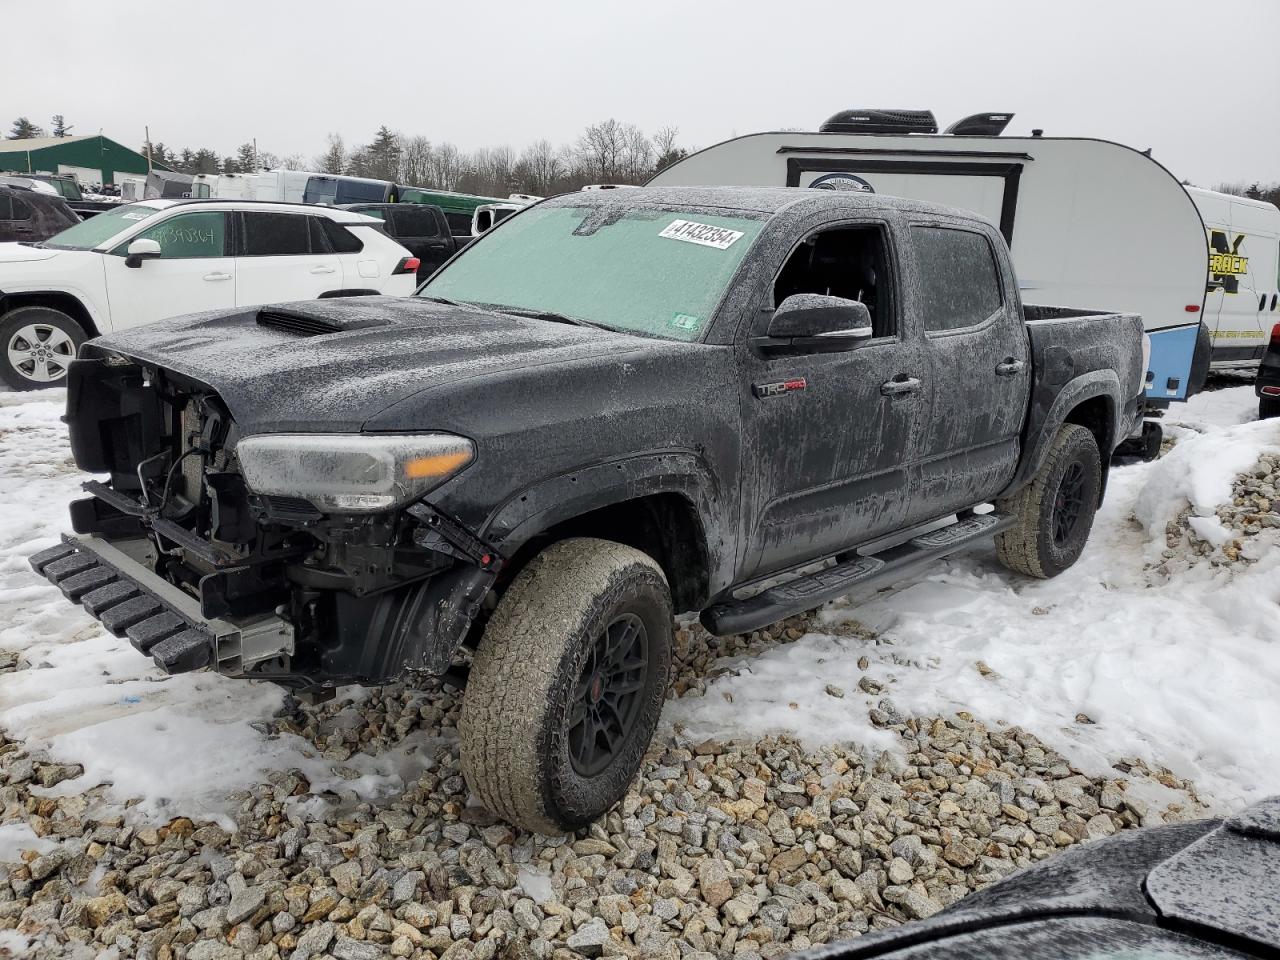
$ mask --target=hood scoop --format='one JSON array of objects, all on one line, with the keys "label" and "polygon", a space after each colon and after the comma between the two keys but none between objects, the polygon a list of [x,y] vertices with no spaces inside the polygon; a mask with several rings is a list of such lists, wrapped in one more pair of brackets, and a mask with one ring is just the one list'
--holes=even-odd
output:
[{"label": "hood scoop", "polygon": [[258,325],[310,337],[347,331],[387,326],[389,322],[385,318],[354,315],[347,311],[334,315],[326,315],[327,311],[319,310],[301,310],[275,306],[259,309],[255,319]]}]

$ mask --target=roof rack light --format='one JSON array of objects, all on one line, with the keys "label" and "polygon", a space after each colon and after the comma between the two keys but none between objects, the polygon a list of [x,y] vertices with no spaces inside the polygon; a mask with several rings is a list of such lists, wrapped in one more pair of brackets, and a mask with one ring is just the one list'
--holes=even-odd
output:
[{"label": "roof rack light", "polygon": [[934,134],[938,132],[937,120],[931,110],[886,110],[882,109],[860,110],[852,109],[838,112],[820,126],[820,132],[897,134],[912,133]]}]

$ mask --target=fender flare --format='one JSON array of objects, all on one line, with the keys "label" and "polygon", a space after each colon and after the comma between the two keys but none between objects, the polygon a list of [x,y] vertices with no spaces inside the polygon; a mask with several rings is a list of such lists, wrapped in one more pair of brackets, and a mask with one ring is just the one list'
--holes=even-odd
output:
[{"label": "fender flare", "polygon": [[1113,370],[1095,370],[1080,375],[1065,383],[1043,416],[1038,419],[1034,407],[1028,419],[1027,437],[1036,436],[1034,447],[1023,456],[1013,479],[997,496],[1001,499],[1011,495],[1031,481],[1040,469],[1048,455],[1053,439],[1071,411],[1084,402],[1101,396],[1109,400],[1112,413],[1108,445],[1113,449],[1099,451],[1102,464],[1104,490],[1109,462],[1116,443],[1124,435],[1123,420],[1125,408],[1119,376]]},{"label": "fender flare", "polygon": [[691,451],[661,451],[595,463],[536,481],[513,493],[488,516],[479,533],[510,557],[536,535],[563,522],[602,508],[656,494],[679,494],[689,501],[701,522],[709,567],[708,574],[713,587],[724,578],[732,578],[733,561],[728,519],[719,515],[718,507],[726,502],[715,474],[701,456]]},{"label": "fender flare", "polygon": [[[10,304],[11,299],[21,300],[28,297],[39,298],[66,298],[76,303],[88,318],[92,327],[84,331],[88,338],[93,338],[102,334],[104,329],[110,330],[109,324],[104,327],[103,319],[96,311],[92,299],[75,288],[41,286],[39,287],[0,290],[0,314],[16,308]],[[83,326],[79,317],[72,315],[72,319]]]}]

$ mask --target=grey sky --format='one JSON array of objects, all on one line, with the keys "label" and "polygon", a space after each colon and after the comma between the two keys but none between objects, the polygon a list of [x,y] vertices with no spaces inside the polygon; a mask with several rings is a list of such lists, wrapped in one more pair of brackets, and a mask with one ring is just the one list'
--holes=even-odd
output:
[{"label": "grey sky", "polygon": [[963,114],[989,109],[1017,112],[1009,132],[1102,137],[1146,149],[1177,174],[1204,186],[1225,180],[1280,180],[1280,61],[1273,49],[1280,27],[1280,0],[1238,0],[1228,5],[1120,0],[846,3],[707,0],[622,5],[584,0],[531,4],[505,0],[449,4],[352,0],[175,2],[119,5],[63,0],[45,16],[31,8],[7,39],[0,69],[0,122],[25,114],[46,127],[52,114],[64,113],[77,134],[101,132],[132,146],[142,142],[144,123],[168,147],[211,146],[223,155],[254,136],[262,150],[311,158],[322,151],[328,132],[340,132],[350,145],[369,140],[379,124],[471,148],[505,143],[517,148],[543,135],[557,144],[571,142],[586,124],[613,116],[651,131],[678,125],[683,146],[704,146],[736,134],[782,128],[812,128],[845,106],[932,108],[943,125]]}]

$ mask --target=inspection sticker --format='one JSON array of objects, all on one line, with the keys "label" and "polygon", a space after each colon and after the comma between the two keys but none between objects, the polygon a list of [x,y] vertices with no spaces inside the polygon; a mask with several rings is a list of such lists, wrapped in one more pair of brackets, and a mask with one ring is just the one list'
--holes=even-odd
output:
[{"label": "inspection sticker", "polygon": [[722,227],[685,220],[675,220],[660,232],[661,237],[712,247],[723,250],[729,247],[743,236],[742,232]]}]

